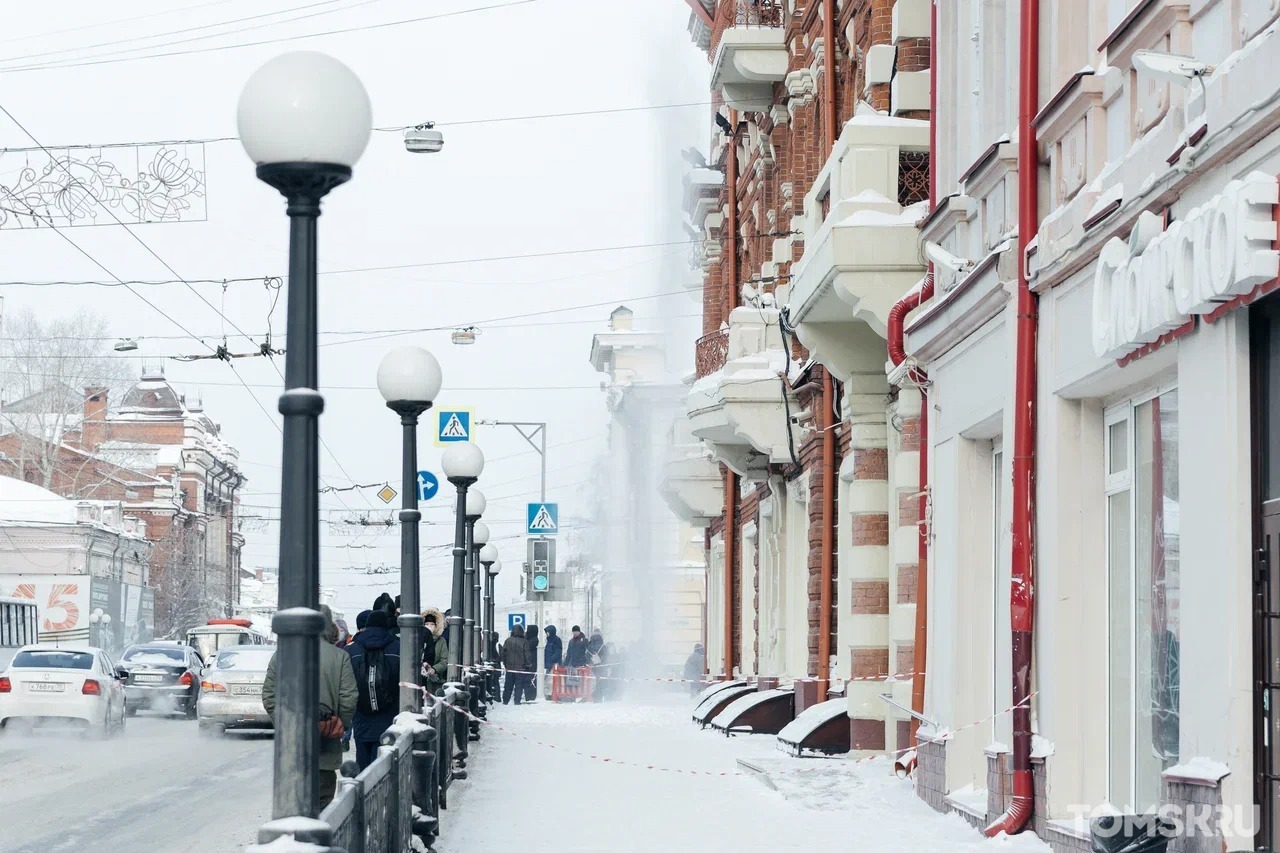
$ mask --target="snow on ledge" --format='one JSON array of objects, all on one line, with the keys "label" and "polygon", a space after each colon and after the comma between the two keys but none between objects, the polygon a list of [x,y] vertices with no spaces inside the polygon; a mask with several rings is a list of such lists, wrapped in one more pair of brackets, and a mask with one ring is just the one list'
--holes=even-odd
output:
[{"label": "snow on ledge", "polygon": [[1186,762],[1166,769],[1162,774],[1165,779],[1172,779],[1194,783],[1198,782],[1207,785],[1215,785],[1222,779],[1232,772],[1226,764],[1203,757],[1195,757]]},{"label": "snow on ledge", "polygon": [[987,812],[988,789],[976,789],[970,784],[948,794],[946,798],[947,802],[954,807],[968,814],[985,820]]}]

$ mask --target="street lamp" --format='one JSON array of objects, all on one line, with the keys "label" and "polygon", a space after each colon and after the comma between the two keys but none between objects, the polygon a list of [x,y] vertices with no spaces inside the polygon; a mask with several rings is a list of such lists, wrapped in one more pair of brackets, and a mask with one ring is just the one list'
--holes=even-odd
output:
[{"label": "street lamp", "polygon": [[489,532],[487,525],[481,521],[476,521],[473,526],[471,537],[471,553],[469,557],[468,573],[469,577],[466,620],[469,643],[468,664],[474,668],[480,660],[482,647],[480,633],[482,618],[480,607],[481,578],[479,572],[480,568],[479,553],[488,542]]},{"label": "street lamp", "polygon": [[482,659],[486,664],[485,691],[491,701],[495,700],[496,692],[494,688],[496,676],[494,665],[494,623],[492,568],[494,563],[498,561],[498,552],[494,543],[487,543],[480,549],[479,560],[485,571],[480,579],[482,586],[482,604],[480,612],[482,653]]},{"label": "street lamp", "polygon": [[325,625],[319,609],[319,416],[323,410],[317,371],[317,221],[323,196],[349,179],[373,132],[370,98],[357,76],[341,62],[324,54],[304,51],[284,54],[267,62],[249,78],[240,96],[237,112],[238,133],[260,179],[285,196],[290,223],[287,328],[289,345],[285,358],[285,387],[277,408],[283,416],[283,449],[280,517],[279,608],[271,623],[278,637],[277,706],[275,718],[273,818],[318,816],[318,777],[319,637]]},{"label": "street lamp", "polygon": [[453,558],[453,570],[450,615],[448,619],[449,629],[449,681],[462,682],[462,672],[464,591],[467,542],[466,512],[476,495],[482,512],[483,496],[477,491],[469,492],[469,487],[477,481],[484,468],[484,455],[477,446],[469,442],[455,443],[442,454],[442,467],[448,481],[457,488]]},{"label": "street lamp", "polygon": [[402,508],[399,514],[401,525],[401,615],[397,618],[401,636],[400,677],[401,710],[420,712],[422,707],[422,692],[414,687],[420,682],[423,621],[420,611],[418,547],[420,518],[417,473],[417,428],[420,416],[430,408],[441,387],[442,377],[439,363],[430,352],[416,346],[400,346],[390,350],[380,363],[377,373],[378,388],[389,408],[399,415],[402,427]]}]

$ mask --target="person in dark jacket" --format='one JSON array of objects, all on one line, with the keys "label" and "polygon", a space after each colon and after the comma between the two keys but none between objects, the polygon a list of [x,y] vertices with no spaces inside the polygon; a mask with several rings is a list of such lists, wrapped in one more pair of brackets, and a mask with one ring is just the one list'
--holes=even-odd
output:
[{"label": "person in dark jacket", "polygon": [[510,636],[501,648],[500,656],[503,667],[507,672],[504,680],[502,701],[504,705],[509,704],[514,694],[516,706],[521,704],[524,691],[525,676],[524,672],[528,670],[529,656],[523,627],[517,624],[512,627]]},{"label": "person in dark jacket", "polygon": [[528,664],[525,668],[528,672],[525,678],[525,702],[536,702],[538,690],[538,653],[540,637],[537,625],[529,625],[525,632],[525,636],[528,654]]},{"label": "person in dark jacket", "polygon": [[431,693],[438,693],[447,677],[448,663],[447,641],[444,636],[445,617],[437,608],[429,608],[423,612],[424,626],[423,655],[423,670],[425,674],[425,682]]},{"label": "person in dark jacket", "polygon": [[[357,763],[362,771],[374,760],[381,737],[394,720],[398,712],[399,698],[400,642],[390,631],[390,617],[385,610],[377,610],[370,615],[367,626],[348,649],[356,678],[359,700],[353,723],[353,738],[355,742]],[[375,669],[383,674],[382,682],[377,681]]]},{"label": "person in dark jacket", "polygon": [[548,678],[545,695],[550,696],[550,675],[553,668],[561,665],[563,661],[563,642],[559,636],[554,625],[545,626],[546,641],[543,652],[543,668]]},{"label": "person in dark jacket", "polygon": [[693,651],[684,664],[683,677],[689,686],[691,695],[695,695],[703,689],[703,677],[706,663],[704,647],[699,643],[694,646]]},{"label": "person in dark jacket", "polygon": [[579,626],[574,625],[572,629],[572,635],[569,641],[564,657],[564,664],[567,669],[574,669],[587,666],[589,662],[589,656],[587,650],[587,639]]}]

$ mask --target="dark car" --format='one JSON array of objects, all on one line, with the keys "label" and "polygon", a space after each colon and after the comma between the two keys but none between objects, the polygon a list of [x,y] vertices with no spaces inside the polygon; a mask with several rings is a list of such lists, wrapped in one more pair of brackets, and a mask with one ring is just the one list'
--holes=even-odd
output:
[{"label": "dark car", "polygon": [[199,655],[192,648],[178,643],[164,642],[154,642],[130,646],[120,658],[119,667],[125,676],[126,712],[131,716],[143,709],[151,709],[173,714],[181,714],[193,720],[196,716],[197,703],[200,695],[201,675],[204,665]]}]

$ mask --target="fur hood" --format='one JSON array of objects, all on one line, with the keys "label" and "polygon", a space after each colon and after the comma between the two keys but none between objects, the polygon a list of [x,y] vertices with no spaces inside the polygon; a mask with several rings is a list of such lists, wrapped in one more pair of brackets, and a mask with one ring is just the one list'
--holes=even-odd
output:
[{"label": "fur hood", "polygon": [[446,626],[445,618],[442,612],[436,608],[428,608],[422,612],[423,619],[426,620],[428,616],[433,616],[435,620],[435,628],[432,630],[429,624],[425,627],[432,631],[433,635],[438,637]]}]

